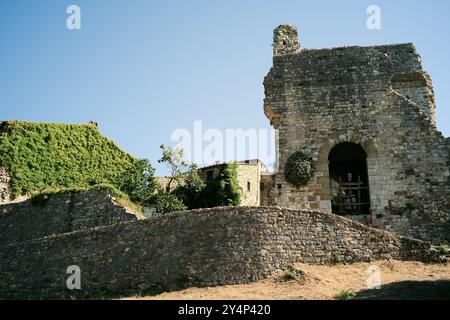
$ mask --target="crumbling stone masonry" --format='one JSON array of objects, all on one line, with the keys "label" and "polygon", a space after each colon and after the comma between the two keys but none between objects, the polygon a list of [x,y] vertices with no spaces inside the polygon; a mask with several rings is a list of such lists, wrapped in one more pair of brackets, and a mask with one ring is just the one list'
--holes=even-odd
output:
[{"label": "crumbling stone masonry", "polygon": [[11,179],[9,175],[8,169],[5,167],[0,167],[0,204],[9,202],[11,198],[11,193],[10,181]]},{"label": "crumbling stone masonry", "polygon": [[[297,30],[294,26],[282,25],[274,30],[273,66],[264,81],[265,92],[264,111],[277,133],[278,144],[277,167],[269,197],[271,205],[301,209],[322,210],[326,212],[343,212],[353,219],[401,234],[438,243],[450,242],[450,154],[449,138],[445,139],[435,126],[435,107],[434,94],[430,76],[423,70],[420,57],[412,43],[364,47],[353,46],[328,49],[300,49]],[[301,149],[312,158],[315,166],[315,176],[307,186],[299,188],[290,185],[284,178],[284,165],[288,156]]]},{"label": "crumbling stone masonry", "polygon": [[27,200],[22,202],[0,205],[0,245],[15,243],[57,234],[67,233],[82,229],[94,228],[100,226],[115,224],[121,222],[139,220],[142,216],[116,203],[115,200],[106,189],[94,189],[84,192],[75,192],[52,195],[46,204],[42,206],[33,205],[32,200]]}]

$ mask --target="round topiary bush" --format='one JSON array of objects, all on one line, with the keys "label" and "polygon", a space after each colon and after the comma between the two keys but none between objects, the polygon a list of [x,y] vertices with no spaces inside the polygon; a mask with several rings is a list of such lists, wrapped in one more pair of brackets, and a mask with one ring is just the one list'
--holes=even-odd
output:
[{"label": "round topiary bush", "polygon": [[314,167],[311,159],[301,151],[298,151],[291,155],[288,159],[286,163],[284,173],[286,180],[295,186],[298,187],[306,185],[312,177],[314,172]]}]

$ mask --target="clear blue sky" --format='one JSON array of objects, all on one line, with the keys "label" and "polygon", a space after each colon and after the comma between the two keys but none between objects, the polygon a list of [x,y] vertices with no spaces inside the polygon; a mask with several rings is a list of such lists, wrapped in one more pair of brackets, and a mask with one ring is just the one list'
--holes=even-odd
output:
[{"label": "clear blue sky", "polygon": [[[170,134],[176,128],[192,129],[194,120],[202,120],[206,128],[271,128],[262,111],[264,93],[262,82],[271,65],[272,53],[271,45],[273,28],[282,23],[296,24],[299,28],[302,47],[309,48],[413,42],[422,56],[424,68],[432,75],[437,101],[437,127],[446,136],[450,136],[450,44],[448,40],[450,28],[450,1],[386,1],[372,0],[322,1],[206,0],[202,1],[98,0],[27,0],[1,0],[0,5],[0,120],[20,120],[71,123],[87,123],[90,119],[99,122],[103,134],[114,140],[125,150],[139,157],[149,158],[157,169],[158,174],[167,173],[155,162],[160,156],[159,144],[170,144]],[[77,31],[66,30],[66,9],[71,3],[81,6],[82,29]],[[366,29],[366,7],[371,4],[381,6],[382,28],[379,32]]]}]

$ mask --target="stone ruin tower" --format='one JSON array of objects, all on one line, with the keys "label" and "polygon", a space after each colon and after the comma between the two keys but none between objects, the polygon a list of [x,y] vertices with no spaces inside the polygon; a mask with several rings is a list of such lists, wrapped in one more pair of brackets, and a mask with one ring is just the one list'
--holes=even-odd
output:
[{"label": "stone ruin tower", "polygon": [[[346,216],[354,220],[402,234],[438,243],[450,242],[450,167],[450,139],[442,136],[435,126],[435,100],[430,76],[423,70],[420,57],[412,43],[364,47],[355,46],[326,49],[300,49],[297,28],[289,25],[281,25],[274,30],[273,55],[273,65],[264,81],[265,93],[264,112],[276,131],[277,141],[277,168],[269,194],[269,204],[291,208],[320,210]],[[296,187],[287,182],[284,175],[284,168],[287,158],[296,151],[302,151],[311,158],[315,167],[314,176],[306,186]]]}]

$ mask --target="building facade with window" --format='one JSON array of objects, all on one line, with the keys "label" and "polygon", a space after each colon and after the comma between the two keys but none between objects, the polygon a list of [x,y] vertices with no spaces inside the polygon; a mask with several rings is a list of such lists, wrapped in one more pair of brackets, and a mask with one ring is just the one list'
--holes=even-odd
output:
[{"label": "building facade with window", "polygon": [[[263,162],[258,159],[251,160],[237,161],[237,177],[238,183],[242,190],[241,205],[244,206],[257,206],[261,205],[261,194],[260,190],[261,184],[261,177],[270,174]],[[199,174],[202,179],[207,182],[213,179],[218,174],[223,163],[219,163],[210,166],[199,168]]]}]

